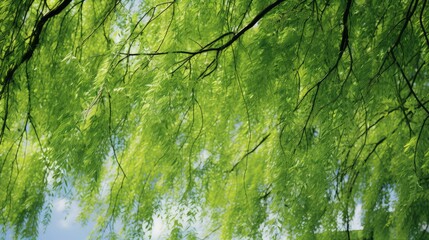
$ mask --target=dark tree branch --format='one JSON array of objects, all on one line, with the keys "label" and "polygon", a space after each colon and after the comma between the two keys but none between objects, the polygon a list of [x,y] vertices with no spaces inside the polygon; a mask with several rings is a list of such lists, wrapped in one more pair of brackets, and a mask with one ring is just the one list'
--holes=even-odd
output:
[{"label": "dark tree branch", "polygon": [[[286,0],[278,0],[265,8],[254,17],[250,23],[249,23],[239,31],[236,33],[232,32],[228,32],[223,34],[209,43],[205,45],[198,50],[194,51],[184,50],[180,50],[163,52],[159,52],[159,47],[155,52],[143,53],[134,53],[126,52],[128,53],[121,52],[120,54],[126,57],[133,56],[154,56],[172,54],[181,54],[188,55],[187,57],[179,61],[179,66],[175,68],[172,72],[173,73],[183,66],[186,62],[190,62],[192,58],[199,54],[211,52],[216,52],[216,56],[214,58],[206,68],[202,72],[199,76],[198,79],[206,77],[212,73],[217,69],[219,57],[223,50],[229,47],[250,29],[254,26],[267,14]],[[217,43],[227,37],[232,35],[232,37],[225,43],[217,47],[212,47]]]},{"label": "dark tree branch", "polygon": [[114,141],[114,134],[112,130],[112,112],[111,97],[110,93],[108,93],[108,97],[109,113],[109,119],[108,123],[109,137],[110,144],[113,152],[113,156],[125,178],[127,178],[127,176],[118,158]]},{"label": "dark tree branch", "polygon": [[228,47],[237,40],[247,31],[250,29],[261,19],[269,12],[277,6],[284,2],[286,0],[277,0],[277,1],[273,3],[264,9],[257,15],[255,16],[253,20],[235,35],[226,43],[218,48],[220,49],[218,50],[222,50]]},{"label": "dark tree branch", "polygon": [[389,65],[385,68],[383,69],[386,63],[389,56],[390,52],[393,52],[395,48],[399,45],[403,35],[408,25],[408,24],[411,20],[411,18],[414,14],[416,10],[418,1],[412,1],[408,7],[407,13],[406,13],[405,17],[396,24],[395,29],[400,23],[404,21],[404,23],[395,41],[388,51],[386,53],[384,57],[381,65],[377,73],[370,80],[369,85],[371,86],[373,81],[394,64],[395,63],[393,63]]},{"label": "dark tree branch", "polygon": [[3,96],[6,92],[7,96],[5,107],[5,112],[3,117],[3,121],[0,134],[0,144],[2,141],[5,130],[7,126],[8,108],[8,101],[9,95],[8,93],[10,90],[9,86],[12,81],[14,75],[18,68],[23,64],[29,60],[32,56],[39,43],[41,34],[44,27],[48,20],[54,17],[59,14],[70,4],[72,0],[65,0],[55,8],[47,13],[46,15],[42,16],[38,22],[36,23],[32,33],[30,37],[30,41],[26,51],[24,53],[20,60],[19,60],[14,64],[12,66],[7,72],[4,78],[1,83],[2,86],[0,92],[0,100],[3,99]]},{"label": "dark tree branch", "polygon": [[347,48],[349,45],[349,18],[352,1],[353,0],[348,0],[347,3],[346,7],[343,14],[343,26],[342,39],[340,45],[340,49],[338,58],[337,62],[338,61],[340,60],[344,52]]},{"label": "dark tree branch", "polygon": [[[260,20],[267,14],[276,7],[286,0],[278,0],[271,4],[264,9],[254,17],[250,23],[249,23],[237,33],[229,32],[222,35],[206,45],[200,49],[196,51],[188,51],[184,50],[164,52],[142,53],[132,53],[128,54],[126,53],[122,53],[131,56],[135,56],[142,55],[151,56],[171,54],[183,54],[192,55],[191,57],[195,55],[207,52],[211,52],[215,51],[219,52],[229,47],[236,41],[245,33],[250,29]],[[234,36],[224,44],[218,47],[210,47],[217,42],[221,40],[225,37],[230,35]]]},{"label": "dark tree branch", "polygon": [[260,142],[251,150],[249,151],[245,154],[244,155],[238,162],[233,165],[233,166],[229,171],[229,172],[233,172],[235,169],[239,164],[244,159],[248,156],[254,152],[267,140],[270,135],[270,133],[268,133],[268,134],[264,136]]},{"label": "dark tree branch", "polygon": [[[422,107],[425,112],[429,115],[429,110],[424,104],[420,98],[416,93],[413,88],[413,85],[408,78],[401,65],[398,61],[393,51],[390,51],[391,55],[395,63],[399,69],[401,74],[405,81],[411,93],[419,105],[420,106]],[[414,78],[418,76],[415,73]],[[424,62],[423,65],[425,64]]]},{"label": "dark tree branch", "polygon": [[[319,89],[322,83],[337,69],[341,59],[345,51],[348,50],[350,59],[350,66],[346,77],[344,82],[349,78],[351,74],[353,65],[353,61],[352,52],[349,43],[349,19],[352,2],[352,0],[348,0],[344,11],[342,21],[343,27],[342,36],[339,48],[339,52],[335,64],[331,67],[329,69],[325,76],[310,88],[298,102],[294,110],[295,112],[299,108],[306,97],[316,88],[316,93],[313,95],[310,112],[307,118],[304,126],[302,132],[298,145],[300,144],[302,140],[307,127],[314,111],[314,106],[316,103],[317,98]],[[341,93],[340,93],[334,101],[340,97]],[[344,85],[344,83],[341,88],[341,92]]]},{"label": "dark tree branch", "polygon": [[72,0],[64,0],[62,3],[42,17],[36,24],[31,36],[30,37],[30,42],[28,47],[26,51],[19,61],[11,68],[8,71],[2,83],[2,89],[0,92],[0,99],[1,99],[5,89],[6,85],[11,82],[14,74],[21,64],[22,64],[29,60],[32,56],[38,44],[39,44],[40,38],[43,28],[49,19],[54,17],[59,14],[63,10],[70,4]]},{"label": "dark tree branch", "polygon": [[115,1],[113,6],[109,9],[107,11],[100,22],[98,24],[91,32],[81,43],[79,47],[82,48],[83,46],[89,38],[94,35],[96,31],[102,27],[107,20],[109,16],[113,13],[117,6],[120,2],[119,1]]},{"label": "dark tree branch", "polygon": [[419,179],[419,181],[422,177],[421,174],[418,170],[417,163],[417,156],[418,146],[420,142],[424,127],[426,126],[426,123],[429,118],[429,116],[427,116],[424,120],[420,128],[419,135],[418,133],[417,139],[415,144],[413,160],[414,170],[416,175]]},{"label": "dark tree branch", "polygon": [[428,49],[429,47],[429,41],[428,34],[425,28],[423,21],[423,14],[426,7],[427,1],[428,0],[424,0],[423,5],[421,9],[421,10],[419,18],[420,25],[423,32],[423,35],[425,39]]}]

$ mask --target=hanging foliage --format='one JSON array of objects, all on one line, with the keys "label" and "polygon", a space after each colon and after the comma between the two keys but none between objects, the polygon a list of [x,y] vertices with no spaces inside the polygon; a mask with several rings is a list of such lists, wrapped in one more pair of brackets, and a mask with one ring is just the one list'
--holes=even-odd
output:
[{"label": "hanging foliage", "polygon": [[[166,218],[172,239],[213,237],[218,238],[274,238],[286,235],[294,239],[322,238],[327,239],[375,238],[422,239],[428,237],[429,217],[429,15],[427,0],[381,1],[232,0],[214,1],[177,0],[168,1],[22,0],[3,0],[0,5],[0,223],[3,233],[13,231],[16,238],[36,238],[41,225],[49,224],[52,199],[59,195],[80,203],[82,222],[97,222],[92,238],[148,239],[155,216]],[[362,231],[353,231],[352,219],[361,217]],[[204,220],[211,223],[199,229],[188,227]]]}]

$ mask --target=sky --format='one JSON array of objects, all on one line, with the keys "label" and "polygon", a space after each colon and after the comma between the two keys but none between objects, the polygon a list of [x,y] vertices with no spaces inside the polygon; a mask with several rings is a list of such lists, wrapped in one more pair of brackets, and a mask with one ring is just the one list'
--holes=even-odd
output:
[{"label": "sky", "polygon": [[[89,221],[87,225],[83,225],[77,220],[80,210],[78,201],[71,200],[63,197],[55,197],[52,201],[52,211],[50,223],[45,228],[42,226],[40,227],[38,239],[43,240],[80,240],[87,239],[95,225],[95,221]],[[168,238],[168,234],[171,230],[165,219],[169,216],[177,216],[177,220],[181,222],[183,229],[192,230],[196,232],[197,236],[206,239],[219,239],[218,233],[208,234],[218,227],[212,225],[209,216],[203,217],[198,214],[196,216],[196,220],[192,223],[189,222],[186,216],[180,216],[178,209],[174,207],[175,203],[174,200],[165,201],[160,205],[167,206],[174,206],[168,209],[162,209],[163,214],[153,215],[153,226],[151,232],[151,239],[155,240]],[[362,204],[358,202],[355,210],[355,214],[350,224],[352,230],[358,230],[362,228],[360,219],[362,215]],[[101,196],[106,196],[109,192],[109,183],[107,179],[101,185]],[[206,151],[202,151],[200,157],[202,160],[208,158],[210,153]],[[261,229],[264,239],[269,239],[267,229]],[[275,217],[276,213],[272,213],[272,217]],[[337,220],[341,223],[341,217]],[[109,164],[105,167],[111,167]]]},{"label": "sky", "polygon": [[[94,226],[94,222],[90,222],[85,226],[78,222],[77,219],[80,209],[76,201],[70,201],[65,198],[56,198],[53,202],[53,207],[52,211],[51,220],[45,230],[41,227],[39,234],[38,239],[43,240],[77,240],[88,239],[89,236]],[[166,235],[165,234],[168,230],[167,226],[163,223],[163,219],[159,217],[154,217],[154,225],[151,234],[153,240],[161,239],[165,239]]]},{"label": "sky", "polygon": [[[43,240],[77,240],[88,239],[89,236],[94,226],[94,222],[89,222],[89,224],[85,226],[78,222],[77,218],[80,210],[77,202],[71,200],[71,202],[64,198],[56,198],[53,202],[53,206],[51,220],[44,232],[41,228],[38,239]],[[151,234],[153,240],[164,239],[167,237],[166,233],[170,230],[164,222],[162,217],[158,216],[154,217],[154,225]],[[355,211],[355,215],[351,223],[352,229],[362,229],[360,222],[360,217],[362,214],[362,205],[358,204]],[[209,224],[210,219],[205,219],[195,226],[194,229],[201,232],[205,232],[202,229]]]},{"label": "sky", "polygon": [[76,219],[78,215],[80,210],[76,202],[67,203],[70,202],[64,198],[58,198],[53,201],[53,206],[50,224],[46,228],[44,232],[42,228],[37,239],[50,240],[68,240],[87,239],[92,229],[94,224],[90,223],[86,226],[82,226]]}]

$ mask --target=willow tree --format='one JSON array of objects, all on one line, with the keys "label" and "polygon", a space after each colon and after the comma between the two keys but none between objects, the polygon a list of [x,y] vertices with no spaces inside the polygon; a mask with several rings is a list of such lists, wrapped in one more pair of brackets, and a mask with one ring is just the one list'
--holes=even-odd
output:
[{"label": "willow tree", "polygon": [[[80,202],[82,222],[96,221],[93,238],[116,237],[129,239],[149,237],[154,216],[164,214],[171,227],[171,238],[198,238],[198,231],[224,238],[260,238],[264,232],[273,238],[286,234],[293,238],[353,238],[350,224],[358,204],[362,204],[362,235],[367,238],[425,238],[429,224],[429,32],[429,8],[426,0],[378,1],[373,0],[339,1],[319,0],[265,1],[127,0],[106,1],[84,0],[5,0],[0,3],[0,145],[0,183],[1,225],[4,232],[13,231],[17,237],[37,238],[39,226],[49,223],[52,199],[61,195]],[[204,229],[184,228],[202,219],[210,219]]]}]

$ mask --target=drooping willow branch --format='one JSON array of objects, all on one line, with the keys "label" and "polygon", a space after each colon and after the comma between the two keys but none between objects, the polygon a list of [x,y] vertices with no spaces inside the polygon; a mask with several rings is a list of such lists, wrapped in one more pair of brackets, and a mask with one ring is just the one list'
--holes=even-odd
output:
[{"label": "drooping willow branch", "polygon": [[253,148],[249,151],[244,154],[240,159],[240,160],[233,165],[233,167],[227,172],[233,172],[239,164],[244,159],[251,154],[257,150],[268,138],[271,134],[272,133],[269,133],[263,137],[261,141]]},{"label": "drooping willow branch", "polygon": [[4,94],[6,93],[5,110],[3,116],[3,121],[0,132],[0,143],[2,142],[3,136],[7,126],[7,121],[9,105],[9,86],[13,79],[13,76],[20,66],[30,60],[32,56],[40,41],[40,37],[42,33],[44,27],[48,20],[54,17],[62,12],[73,0],[65,0],[55,8],[50,11],[46,14],[41,17],[39,21],[36,22],[34,29],[30,37],[30,41],[26,50],[20,59],[16,62],[10,67],[1,83],[0,96],[0,100],[3,99]]},{"label": "drooping willow branch", "polygon": [[[219,37],[202,47],[198,50],[194,51],[180,50],[174,51],[160,52],[138,53],[120,53],[129,56],[141,56],[139,55],[148,56],[152,56],[172,54],[185,54],[190,55],[189,59],[196,55],[208,52],[220,52],[230,46],[236,41],[250,29],[254,26],[267,14],[276,7],[286,1],[284,0],[278,0],[265,8],[254,17],[251,22],[250,22],[244,27],[236,33],[232,32],[228,32],[223,34]],[[227,42],[217,47],[212,47],[212,46],[226,37],[232,35],[232,36]]]},{"label": "drooping willow branch", "polygon": [[47,13],[46,15],[42,16],[38,22],[36,23],[33,31],[30,37],[30,41],[27,49],[19,61],[18,61],[8,70],[6,75],[2,82],[2,88],[0,92],[0,98],[1,100],[7,85],[12,81],[13,76],[16,71],[21,65],[29,60],[32,56],[39,43],[41,34],[44,27],[48,20],[54,17],[59,14],[70,4],[72,0],[65,0],[55,8]]}]

